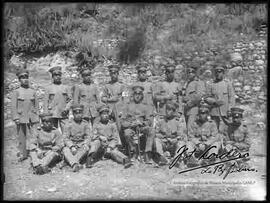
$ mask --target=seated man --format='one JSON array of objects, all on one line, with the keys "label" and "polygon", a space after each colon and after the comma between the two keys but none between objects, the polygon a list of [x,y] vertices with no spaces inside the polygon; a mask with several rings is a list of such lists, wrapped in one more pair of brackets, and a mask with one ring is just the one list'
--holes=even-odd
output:
[{"label": "seated man", "polygon": [[243,119],[243,109],[236,107],[232,108],[231,109],[232,122],[227,125],[223,124],[221,127],[221,131],[223,135],[224,139],[223,140],[223,147],[226,152],[228,152],[233,149],[234,149],[242,153],[244,152],[248,152],[250,147],[250,143],[249,136],[248,127],[242,119]]},{"label": "seated man", "polygon": [[128,153],[130,158],[135,159],[140,158],[140,150],[145,151],[145,158],[146,163],[153,164],[152,155],[152,151],[154,139],[154,132],[152,127],[153,119],[153,107],[142,102],[144,97],[144,92],[143,94],[144,89],[142,86],[136,85],[132,87],[133,93],[132,97],[132,101],[125,106],[121,120],[121,126],[124,132],[124,137],[127,143]]},{"label": "seated man", "polygon": [[186,143],[187,139],[186,131],[186,127],[181,125],[177,116],[177,111],[179,107],[178,104],[172,101],[168,101],[166,104],[165,109],[166,114],[156,125],[156,135],[154,145],[154,147],[157,153],[160,157],[159,165],[167,164],[167,160],[164,156],[164,151],[170,152],[170,156],[175,156],[177,150]]},{"label": "seated man", "polygon": [[72,121],[71,121],[64,127],[64,131],[63,135],[64,141],[65,146],[63,150],[63,154],[65,159],[72,168],[74,172],[78,171],[82,168],[81,164],[88,153],[91,140],[91,135],[90,124],[86,121],[82,119],[84,106],[82,105],[73,105],[72,108],[73,115],[74,117]]},{"label": "seated man", "polygon": [[44,113],[40,115],[40,116],[42,123],[42,128],[38,129],[31,143],[30,157],[31,157],[33,169],[35,174],[42,174],[46,173],[50,171],[50,167],[55,163],[60,160],[61,156],[60,152],[63,146],[62,136],[59,130],[54,127],[53,126],[52,117],[52,113]]},{"label": "seated man", "polygon": [[[211,120],[209,116],[209,112],[210,106],[202,100],[199,105],[199,110],[198,115],[194,122],[191,126],[189,133],[189,139],[187,145],[189,149],[189,151],[196,149],[196,152],[194,153],[195,157],[199,157],[205,152],[206,152],[205,156],[205,157],[209,157],[209,155],[213,153],[218,154],[219,151],[221,146],[221,140],[220,135],[218,131],[216,123]],[[203,162],[214,161],[215,157],[209,160],[203,158],[197,161],[198,164],[202,164]],[[206,150],[211,146],[215,146],[215,148],[211,148],[207,153]],[[194,159],[189,159],[192,163],[193,164],[197,164],[192,162]]]},{"label": "seated man", "polygon": [[100,115],[100,120],[94,123],[93,128],[93,136],[91,144],[91,148],[89,152],[89,157],[88,155],[86,167],[90,169],[97,160],[100,154],[117,162],[123,164],[125,168],[127,168],[131,166],[131,162],[127,156],[118,151],[117,146],[119,134],[115,122],[111,122],[109,118],[109,114],[110,110],[108,106],[104,104],[102,104],[98,107],[98,111]]}]

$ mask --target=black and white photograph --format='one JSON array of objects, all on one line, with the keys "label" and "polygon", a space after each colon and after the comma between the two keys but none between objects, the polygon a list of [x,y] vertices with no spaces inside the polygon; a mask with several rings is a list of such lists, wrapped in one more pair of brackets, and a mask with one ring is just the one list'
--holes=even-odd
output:
[{"label": "black and white photograph", "polygon": [[80,2],[76,3],[34,2],[7,2],[3,4],[2,27],[3,100],[2,117],[3,122],[1,164],[2,199],[6,201],[17,200],[165,200],[221,201],[266,200],[267,157],[267,71],[268,4],[263,2],[241,3],[114,3]]}]

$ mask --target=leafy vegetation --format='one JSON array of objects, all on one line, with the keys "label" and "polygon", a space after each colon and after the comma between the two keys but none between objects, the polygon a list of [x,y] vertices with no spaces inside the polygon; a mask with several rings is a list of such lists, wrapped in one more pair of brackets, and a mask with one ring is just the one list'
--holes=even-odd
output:
[{"label": "leafy vegetation", "polygon": [[6,3],[4,10],[4,34],[5,40],[4,44],[6,57],[10,57],[14,54],[22,53],[26,55],[37,53],[48,53],[63,50],[73,51],[78,52],[78,61],[80,66],[88,65],[101,60],[113,58],[122,63],[132,63],[138,60],[148,59],[156,55],[175,58],[176,57],[187,57],[195,52],[199,52],[211,49],[226,50],[231,43],[244,37],[249,38],[253,38],[261,25],[267,23],[266,4],[126,4],[68,3],[64,4],[56,3]]}]

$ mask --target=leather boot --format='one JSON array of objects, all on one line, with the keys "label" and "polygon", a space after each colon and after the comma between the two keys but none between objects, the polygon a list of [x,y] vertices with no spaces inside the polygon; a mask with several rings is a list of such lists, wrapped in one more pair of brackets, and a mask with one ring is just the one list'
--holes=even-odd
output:
[{"label": "leather boot", "polygon": [[78,172],[80,169],[80,167],[78,163],[74,164],[72,168],[73,172]]},{"label": "leather boot", "polygon": [[160,165],[158,166],[163,166],[168,164],[168,161],[165,156],[160,156],[160,160],[158,164]]},{"label": "leather boot", "polygon": [[133,165],[132,164],[132,163],[130,159],[129,158],[125,158],[124,161],[123,165],[124,163],[124,168],[128,168]]},{"label": "leather boot", "polygon": [[92,155],[91,155],[87,157],[86,164],[86,168],[92,168],[94,163],[94,159]]},{"label": "leather boot", "polygon": [[146,164],[152,164],[150,165],[154,164],[154,163],[151,156],[151,152],[146,152],[145,161]]}]

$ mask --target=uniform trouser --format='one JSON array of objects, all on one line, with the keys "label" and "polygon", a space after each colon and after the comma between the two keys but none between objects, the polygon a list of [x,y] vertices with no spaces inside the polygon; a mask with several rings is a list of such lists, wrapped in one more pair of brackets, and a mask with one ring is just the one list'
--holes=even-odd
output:
[{"label": "uniform trouser", "polygon": [[174,156],[179,148],[183,146],[184,144],[185,146],[185,141],[178,141],[171,143],[168,142],[166,143],[161,140],[163,139],[157,138],[154,139],[154,144],[155,152],[158,153],[158,154],[163,156],[164,155],[164,151],[169,151],[172,156]]},{"label": "uniform trouser", "polygon": [[[210,146],[208,146],[207,145],[203,151],[199,150],[198,147],[199,144],[197,145],[192,142],[188,141],[190,142],[187,142],[186,147],[187,147],[189,152],[194,150],[195,148],[196,150],[195,157],[196,155],[199,156],[207,150],[207,148],[210,147]],[[211,148],[210,151],[209,149],[207,154],[205,154],[207,158],[210,154],[211,154],[213,153],[218,154],[219,151],[221,147],[221,143],[219,142],[214,142],[211,146],[212,146],[216,146],[215,148]]]},{"label": "uniform trouser", "polygon": [[68,147],[64,147],[63,152],[64,157],[66,161],[70,164],[71,168],[74,164],[79,164],[83,158],[84,157],[88,154],[89,150],[89,148],[84,146],[82,146],[77,148],[77,152],[74,156],[72,153],[70,148]]},{"label": "uniform trouser", "polygon": [[68,120],[66,117],[65,119],[59,118],[52,118],[53,125],[54,127],[59,129],[59,127],[62,133],[63,133],[64,127],[68,121]]},{"label": "uniform trouser", "polygon": [[[144,137],[141,138],[140,141],[144,141],[146,143],[139,143],[143,146],[146,146],[144,147],[143,147],[145,152],[149,152],[153,151],[153,147],[155,135],[153,131],[153,130],[148,127],[149,128],[144,128],[142,131],[142,133]],[[137,136],[135,131],[132,129],[125,129],[124,132],[124,136],[126,140],[129,147],[130,147],[130,151],[134,151],[135,149],[136,144],[135,143],[135,136]]]},{"label": "uniform trouser", "polygon": [[32,162],[33,167],[35,167],[39,165],[44,166],[42,167],[47,166],[48,166],[52,163],[59,159],[60,159],[60,154],[51,150],[50,150],[43,151],[44,154],[42,158],[40,158],[39,159],[38,154],[36,151],[32,151],[31,150],[30,155]]},{"label": "uniform trouser", "polygon": [[91,146],[89,153],[89,157],[90,155],[94,157],[98,156],[97,154],[99,151],[104,155],[113,160],[119,163],[121,163],[123,164],[125,159],[127,159],[127,156],[122,153],[116,148],[112,149],[110,152],[106,152],[107,146],[108,145],[103,144],[100,140],[96,140],[92,142],[91,142],[90,146]]},{"label": "uniform trouser", "polygon": [[220,127],[220,123],[223,122],[224,116],[223,117],[217,116],[211,116],[211,119],[214,120],[217,126],[218,130],[220,130],[219,127]]},{"label": "uniform trouser", "polygon": [[189,134],[191,126],[195,121],[197,116],[197,114],[191,114],[183,116],[185,117],[186,124],[188,136],[189,138]]},{"label": "uniform trouser", "polygon": [[33,135],[35,130],[37,126],[37,124],[35,123],[19,123],[21,124],[17,124],[17,145],[20,156],[24,157],[25,159],[28,155],[28,152],[30,143],[33,138]]},{"label": "uniform trouser", "polygon": [[248,152],[249,148],[249,145],[248,145],[244,143],[238,143],[240,144],[236,143],[238,144],[227,144],[224,146],[224,150],[228,152],[233,149],[235,149],[239,151],[240,152]]}]

